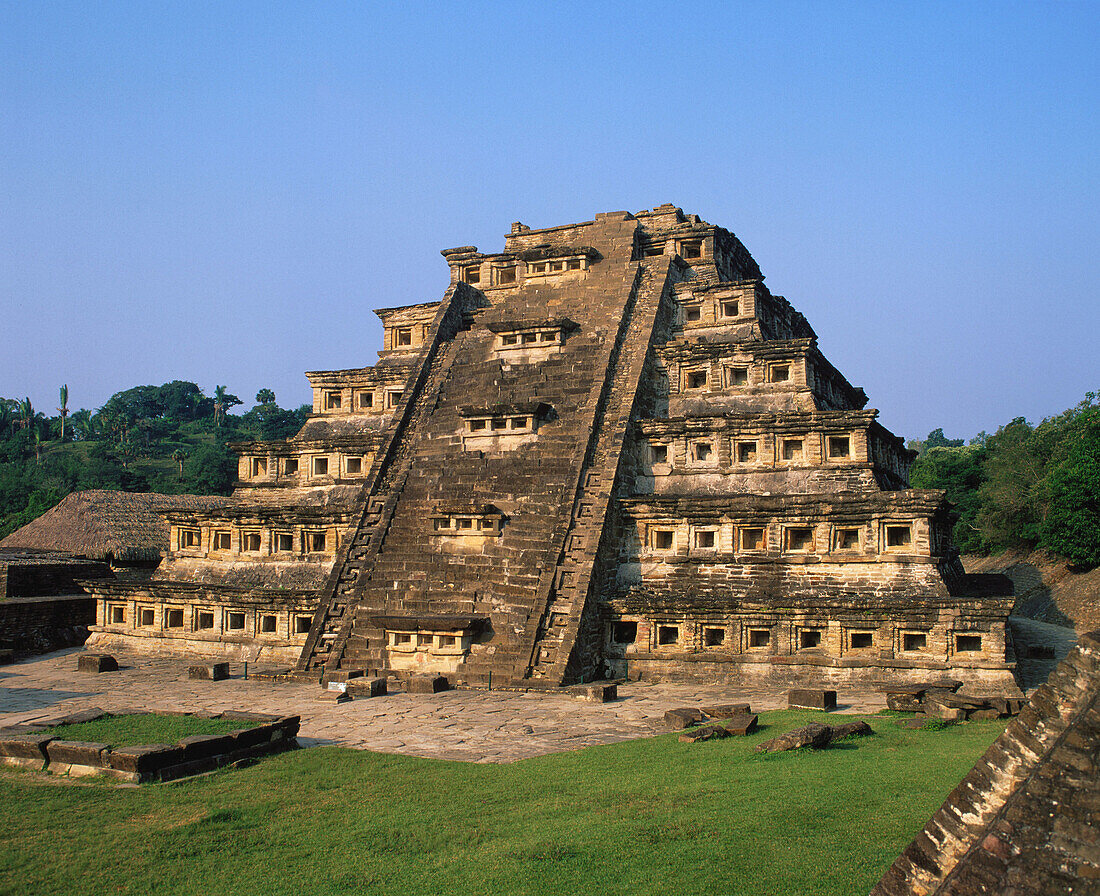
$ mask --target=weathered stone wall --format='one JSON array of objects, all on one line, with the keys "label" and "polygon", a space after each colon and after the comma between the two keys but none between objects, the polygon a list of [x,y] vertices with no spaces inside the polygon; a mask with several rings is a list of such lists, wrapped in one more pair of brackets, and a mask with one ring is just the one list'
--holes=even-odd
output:
[{"label": "weathered stone wall", "polygon": [[872,891],[872,896],[973,896],[996,893],[1007,896],[1051,896],[1074,893],[1096,894],[1100,889],[1100,631],[1082,635],[1076,648],[1035,693],[1029,703],[983,756]]},{"label": "weathered stone wall", "polygon": [[69,595],[59,597],[15,598],[0,602],[0,646],[8,647],[20,653],[35,654],[82,644],[88,636],[88,629],[95,621],[95,599],[88,595]]}]

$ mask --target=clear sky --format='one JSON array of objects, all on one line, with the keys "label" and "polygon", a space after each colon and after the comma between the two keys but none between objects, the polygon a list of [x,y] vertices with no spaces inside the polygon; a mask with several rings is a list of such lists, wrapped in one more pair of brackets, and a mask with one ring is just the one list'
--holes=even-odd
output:
[{"label": "clear sky", "polygon": [[1046,3],[419,3],[112,3],[5,3],[0,12],[0,393],[53,411],[60,383],[68,383],[72,407],[99,407],[115,390],[178,379],[226,385],[249,405],[259,387],[273,388],[284,407],[309,399],[303,371],[373,364],[381,333],[371,309],[440,298],[448,279],[440,248],[470,244],[498,252],[512,220],[539,227],[590,219],[597,211],[646,209],[668,201],[736,233],[757,259],[771,288],[808,316],[825,353],[852,382],[865,388],[884,425],[910,439],[941,425],[949,436],[970,436],[1021,415],[1037,422],[1100,388],[1100,4]]}]

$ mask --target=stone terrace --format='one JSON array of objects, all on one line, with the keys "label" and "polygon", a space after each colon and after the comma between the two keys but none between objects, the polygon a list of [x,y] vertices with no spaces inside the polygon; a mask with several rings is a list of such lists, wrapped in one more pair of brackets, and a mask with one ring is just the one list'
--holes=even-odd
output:
[{"label": "stone terrace", "polygon": [[[279,684],[243,679],[243,666],[233,666],[234,678],[220,682],[188,680],[188,661],[119,652],[120,672],[90,675],[75,672],[80,650],[66,650],[0,668],[0,728],[97,706],[108,711],[220,711],[231,709],[301,715],[300,743],[311,746],[329,744],[430,758],[478,762],[505,762],[663,733],[662,716],[668,708],[749,701],[754,711],[787,708],[785,691],[671,683],[622,684],[618,701],[603,705],[584,702],[566,692],[525,692],[458,690],[432,695],[393,694],[341,704],[324,702],[317,684]],[[839,710],[870,714],[886,707],[883,695],[873,692],[841,691]]]}]

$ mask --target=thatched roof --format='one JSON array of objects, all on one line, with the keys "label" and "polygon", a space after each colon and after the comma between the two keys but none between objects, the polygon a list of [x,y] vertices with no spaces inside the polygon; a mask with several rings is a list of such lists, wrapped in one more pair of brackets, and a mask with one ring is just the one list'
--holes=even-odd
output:
[{"label": "thatched roof", "polygon": [[57,551],[99,560],[111,559],[124,562],[155,562],[169,547],[169,525],[163,514],[171,511],[211,509],[227,501],[224,497],[131,493],[103,490],[92,490],[69,494],[60,504],[0,541],[0,548],[20,550]]}]

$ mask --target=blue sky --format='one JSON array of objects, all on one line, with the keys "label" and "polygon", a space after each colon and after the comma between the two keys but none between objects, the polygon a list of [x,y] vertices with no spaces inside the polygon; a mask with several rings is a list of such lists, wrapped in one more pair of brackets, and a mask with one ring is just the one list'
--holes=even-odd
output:
[{"label": "blue sky", "polygon": [[118,389],[179,378],[228,388],[245,399],[270,386],[284,406],[309,399],[303,371],[372,364],[381,334],[371,309],[439,298],[448,277],[439,249],[469,244],[498,251],[512,220],[545,227],[670,202],[736,232],[758,261],[772,291],[786,296],[815,326],[822,350],[852,382],[865,388],[885,425],[909,439],[941,425],[949,435],[970,436],[1021,415],[1037,422],[1099,388],[1100,276],[1100,6],[1093,4],[930,3],[332,4],[326,3],[5,3],[0,15],[0,393],[52,410],[60,383],[68,383],[73,407],[97,407]]}]

